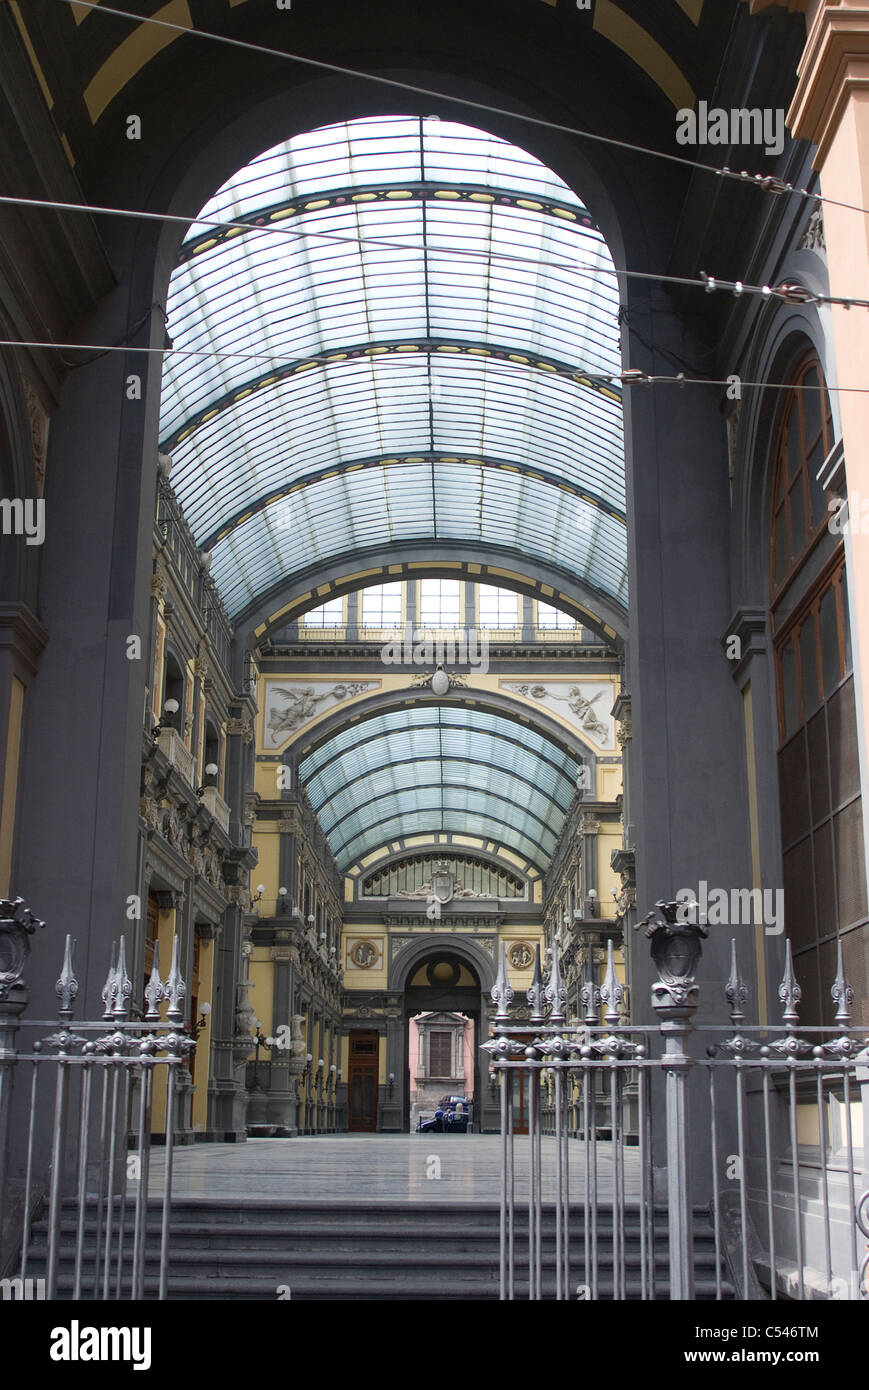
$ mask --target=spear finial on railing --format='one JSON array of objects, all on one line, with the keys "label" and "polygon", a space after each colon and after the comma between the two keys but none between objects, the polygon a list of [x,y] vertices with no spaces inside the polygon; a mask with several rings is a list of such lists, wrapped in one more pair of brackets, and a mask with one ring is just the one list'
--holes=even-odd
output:
[{"label": "spear finial on railing", "polygon": [[790,940],[786,938],[786,963],[784,975],[778,991],[779,997],[785,1006],[782,1018],[783,1023],[789,1028],[795,1027],[799,1020],[796,1006],[802,998],[802,990],[797,982],[793,967],[791,945]]},{"label": "spear finial on railing", "polygon": [[567,990],[561,976],[557,941],[553,941],[552,956],[549,978],[544,990],[544,997],[551,1007],[550,1022],[555,1025],[564,1022],[567,997]]},{"label": "spear finial on railing", "polygon": [[831,995],[833,1000],[838,1006],[835,1016],[836,1023],[845,1028],[849,1027],[851,1020],[850,1008],[854,998],[854,992],[845,974],[842,941],[840,937],[837,944],[837,972],[835,981],[831,988]]},{"label": "spear finial on railing", "polygon": [[115,979],[115,990],[112,1006],[112,1017],[120,1023],[128,1017],[132,992],[132,982],[127,973],[126,962],[126,949],[125,938],[122,934],[120,939],[116,974]]},{"label": "spear finial on railing", "polygon": [[105,1007],[103,1020],[111,1020],[113,1016],[113,1004],[117,988],[117,965],[116,944],[113,940],[112,944],[109,970],[101,994]]},{"label": "spear finial on railing", "polygon": [[55,991],[60,1001],[58,1015],[60,1019],[67,1022],[72,1020],[73,1012],[73,1003],[78,993],[79,985],[74,973],[74,955],[75,943],[68,933],[65,939],[64,957],[60,976],[55,984]]},{"label": "spear finial on railing", "polygon": [[617,1026],[620,1018],[619,1007],[624,997],[624,989],[617,979],[615,968],[613,940],[608,938],[607,968],[603,984],[599,992],[601,1001],[606,1005],[604,1016],[605,1022],[610,1026]]},{"label": "spear finial on railing", "polygon": [[731,1007],[730,1012],[731,1021],[736,1029],[745,1019],[744,1006],[748,998],[748,989],[740,973],[737,959],[736,940],[732,937],[731,946],[731,966],[730,975],[725,988],[725,995]]},{"label": "spear finial on railing", "polygon": [[159,973],[159,943],[155,940],[153,951],[152,971],[144,992],[145,1001],[148,1006],[145,1015],[145,1021],[154,1021],[159,1019],[159,1012],[158,1005],[165,997],[165,988]]},{"label": "spear finial on railing", "polygon": [[178,961],[179,944],[177,934],[173,939],[173,949],[171,966],[164,990],[164,996],[168,1002],[167,1018],[173,1023],[182,1022],[183,1016],[182,1003],[187,993],[187,988],[181,974]]},{"label": "spear finial on railing", "polygon": [[601,1003],[601,992],[596,980],[596,957],[594,944],[589,943],[587,950],[586,972],[587,976],[586,981],[580,988],[580,999],[585,1010],[584,1021],[587,1026],[592,1027],[598,1024],[599,1020],[598,1010]]},{"label": "spear finial on railing", "polygon": [[545,996],[544,985],[542,976],[540,947],[539,942],[535,946],[535,956],[534,971],[532,981],[526,992],[527,999],[531,1009],[530,1022],[536,1025],[542,1023],[544,1018]]},{"label": "spear finial on railing", "polygon": [[496,1007],[495,1023],[507,1023],[509,1019],[509,1006],[514,996],[514,991],[508,980],[506,958],[506,945],[502,942],[499,969],[495,983],[491,991],[491,998]]}]

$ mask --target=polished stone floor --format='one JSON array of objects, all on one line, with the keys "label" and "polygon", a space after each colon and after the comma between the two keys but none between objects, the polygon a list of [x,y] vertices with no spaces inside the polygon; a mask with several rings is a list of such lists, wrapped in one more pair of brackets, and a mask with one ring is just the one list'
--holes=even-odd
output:
[{"label": "polished stone floor", "polygon": [[[496,1135],[370,1135],[309,1136],[292,1139],[257,1138],[242,1144],[199,1144],[174,1150],[172,1197],[222,1199],[263,1198],[318,1202],[327,1199],[343,1201],[444,1203],[482,1201],[497,1202],[500,1191],[501,1139]],[[569,1142],[571,1200],[581,1201],[584,1187],[584,1145],[578,1141]],[[543,1200],[554,1200],[556,1192],[555,1140],[542,1139]],[[611,1144],[598,1142],[598,1199],[605,1202],[611,1199]],[[521,1200],[527,1192],[529,1140],[521,1136],[515,1139],[516,1196]],[[625,1191],[628,1201],[636,1200],[639,1190],[638,1151],[629,1148],[625,1153]],[[149,1191],[156,1197],[163,1193],[164,1151],[154,1148],[151,1158]]]}]

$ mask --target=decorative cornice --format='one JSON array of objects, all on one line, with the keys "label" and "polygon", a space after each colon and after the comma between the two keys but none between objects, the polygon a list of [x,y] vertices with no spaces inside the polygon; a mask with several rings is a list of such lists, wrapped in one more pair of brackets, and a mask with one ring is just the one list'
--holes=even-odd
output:
[{"label": "decorative cornice", "polygon": [[805,139],[818,147],[813,166],[822,170],[843,113],[854,91],[869,88],[869,7],[826,3],[822,0],[810,28],[805,48],[798,67],[798,84],[786,121],[795,138]]},{"label": "decorative cornice", "polygon": [[28,680],[35,677],[43,650],[50,635],[26,605],[18,603],[0,603],[0,649],[6,648],[11,650],[15,672]]},{"label": "decorative cornice", "polygon": [[612,851],[610,860],[611,866],[616,873],[623,877],[635,877],[636,858],[635,849],[622,847]]},{"label": "decorative cornice", "polygon": [[[734,680],[739,680],[752,656],[767,656],[766,630],[767,625],[766,609],[745,607],[736,611],[720,640],[722,649],[730,664]],[[738,659],[728,656],[727,651],[728,644],[733,637],[738,638],[740,645],[740,655]]]}]

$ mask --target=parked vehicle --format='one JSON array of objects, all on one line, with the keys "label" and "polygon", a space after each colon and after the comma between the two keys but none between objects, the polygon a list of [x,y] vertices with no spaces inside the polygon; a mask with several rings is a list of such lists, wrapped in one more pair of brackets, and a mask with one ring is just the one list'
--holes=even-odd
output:
[{"label": "parked vehicle", "polygon": [[419,1121],[416,1132],[425,1133],[468,1133],[472,1115],[472,1101],[463,1096],[448,1096],[442,1097],[432,1119]]}]

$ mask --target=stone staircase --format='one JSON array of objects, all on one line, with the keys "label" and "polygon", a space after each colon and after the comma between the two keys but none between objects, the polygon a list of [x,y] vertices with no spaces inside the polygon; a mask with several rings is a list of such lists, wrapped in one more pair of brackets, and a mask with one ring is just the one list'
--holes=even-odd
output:
[{"label": "stone staircase", "polygon": [[[374,1301],[497,1300],[499,1296],[499,1206],[475,1203],[324,1203],[261,1199],[240,1202],[184,1199],[172,1204],[169,1299]],[[695,1278],[697,1299],[716,1298],[714,1234],[708,1212],[695,1212]],[[612,1210],[601,1206],[598,1215],[598,1299],[613,1297]],[[640,1213],[628,1210],[625,1222],[627,1297],[640,1298]],[[71,1295],[75,1251],[76,1211],[71,1207],[63,1212],[58,1298]],[[158,1286],[160,1206],[149,1202],[145,1266],[145,1297],[155,1298]],[[551,1206],[542,1215],[543,1294],[547,1300],[555,1297],[555,1218]],[[583,1210],[576,1206],[572,1217],[570,1289],[573,1300],[584,1281]],[[668,1298],[666,1209],[655,1215],[655,1270],[657,1299]],[[527,1297],[527,1210],[517,1210],[515,1242],[515,1297]],[[27,1275],[44,1276],[47,1232],[44,1221],[35,1225]],[[89,1211],[85,1235],[85,1292],[92,1286],[95,1216]],[[132,1239],[128,1213],[125,1283],[128,1292]],[[734,1292],[722,1269],[723,1297],[732,1299]]]}]

